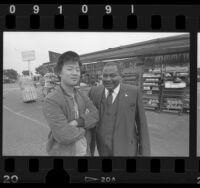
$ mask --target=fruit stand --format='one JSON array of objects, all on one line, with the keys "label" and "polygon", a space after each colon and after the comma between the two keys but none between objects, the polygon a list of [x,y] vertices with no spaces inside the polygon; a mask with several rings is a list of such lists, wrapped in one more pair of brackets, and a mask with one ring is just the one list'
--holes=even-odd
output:
[{"label": "fruit stand", "polygon": [[34,86],[34,83],[32,78],[28,76],[23,76],[19,78],[19,82],[20,88],[22,92],[22,96],[23,100],[26,104],[26,102],[30,102],[34,101],[33,102],[37,100],[37,94],[36,90]]},{"label": "fruit stand", "polygon": [[56,85],[58,85],[60,83],[58,77],[55,73],[46,73],[44,76],[45,83],[42,90],[44,97],[45,97],[55,89]]}]

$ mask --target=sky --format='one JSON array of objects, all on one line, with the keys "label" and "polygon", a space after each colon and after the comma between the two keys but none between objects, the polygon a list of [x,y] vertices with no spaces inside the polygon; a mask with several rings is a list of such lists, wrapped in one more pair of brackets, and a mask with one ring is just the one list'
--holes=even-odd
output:
[{"label": "sky", "polygon": [[[22,52],[35,50],[35,60],[30,62],[30,68],[33,73],[35,73],[35,68],[49,61],[49,56],[48,51],[54,51],[52,52],[62,53],[66,51],[74,51],[80,55],[106,49],[135,43],[149,40],[171,36],[175,36],[180,35],[185,33],[160,33],[136,32],[3,32],[3,69],[12,69],[16,70],[20,75],[23,70],[28,70],[28,62],[22,60]],[[198,49],[198,54],[200,54],[200,49]],[[200,63],[198,59],[198,64],[200,68]],[[200,45],[200,39],[198,39]]]}]

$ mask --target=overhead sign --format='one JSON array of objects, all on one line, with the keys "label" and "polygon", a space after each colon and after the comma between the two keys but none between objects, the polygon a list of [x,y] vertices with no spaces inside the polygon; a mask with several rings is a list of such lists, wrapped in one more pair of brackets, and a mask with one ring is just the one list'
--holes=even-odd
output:
[{"label": "overhead sign", "polygon": [[58,59],[59,58],[61,54],[55,52],[49,51],[49,61],[52,63],[57,63]]},{"label": "overhead sign", "polygon": [[33,50],[31,51],[23,51],[22,53],[22,57],[23,61],[31,61],[35,60],[35,51]]}]

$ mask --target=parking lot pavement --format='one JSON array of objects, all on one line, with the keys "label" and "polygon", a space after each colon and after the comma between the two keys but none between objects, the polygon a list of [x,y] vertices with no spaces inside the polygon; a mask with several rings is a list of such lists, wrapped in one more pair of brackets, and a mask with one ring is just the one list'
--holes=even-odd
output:
[{"label": "parking lot pavement", "polygon": [[4,85],[3,90],[3,97],[4,95],[3,102],[3,155],[31,155],[29,156],[37,155],[41,156],[42,155],[47,155],[45,150],[48,132],[49,132],[49,129],[45,119],[42,113],[42,103],[39,99],[37,102],[28,103],[24,103],[22,98],[22,94],[17,84],[7,84],[9,85]]},{"label": "parking lot pavement", "polygon": [[[39,99],[37,102],[27,103],[23,103],[22,94],[17,84],[4,84],[3,89],[3,155],[30,156],[42,156],[47,155],[46,150],[46,146],[47,138],[49,130],[47,123],[43,115],[42,110],[42,97],[40,88],[37,88]],[[151,111],[146,111],[149,128],[151,148],[151,152],[152,156],[189,156],[189,114],[184,114],[180,116],[176,114],[162,113],[158,113]]]},{"label": "parking lot pavement", "polygon": [[176,114],[166,113],[160,113],[148,111],[146,111],[147,121],[149,126],[149,130],[151,147],[151,152],[152,156],[189,156],[189,114],[184,114],[180,116]]}]

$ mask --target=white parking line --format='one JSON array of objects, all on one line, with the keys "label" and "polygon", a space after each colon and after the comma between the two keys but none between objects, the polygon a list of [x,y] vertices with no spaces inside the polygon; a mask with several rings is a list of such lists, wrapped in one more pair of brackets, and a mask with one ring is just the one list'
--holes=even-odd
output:
[{"label": "white parking line", "polygon": [[24,112],[24,109],[23,111],[15,112],[18,114],[20,114]]},{"label": "white parking line", "polygon": [[[15,113],[20,114],[27,111],[23,110]],[[36,106],[35,109],[39,109],[43,107],[41,106]]]},{"label": "white parking line", "polygon": [[14,111],[10,108],[5,105],[3,105],[4,108],[10,112],[15,114],[16,115],[21,117],[25,119],[27,119],[36,123],[46,128],[48,128],[48,126],[46,124],[42,123],[39,121],[35,119],[29,117],[19,113],[22,113],[22,111],[20,112],[16,112]]}]

